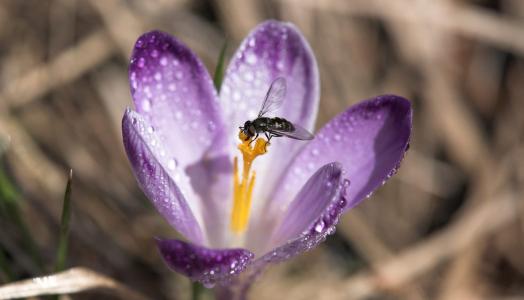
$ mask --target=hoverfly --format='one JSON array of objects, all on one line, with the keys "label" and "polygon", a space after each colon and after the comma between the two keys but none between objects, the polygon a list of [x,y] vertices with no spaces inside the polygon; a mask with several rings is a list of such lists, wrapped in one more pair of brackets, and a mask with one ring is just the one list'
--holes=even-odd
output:
[{"label": "hoverfly", "polygon": [[264,117],[267,113],[275,111],[282,105],[285,98],[286,90],[286,80],[282,77],[278,77],[270,85],[259,113],[256,119],[246,121],[243,126],[239,127],[246,136],[246,141],[251,139],[252,142],[257,139],[260,133],[264,133],[269,143],[272,137],[280,137],[284,136],[290,138],[300,140],[310,140],[314,138],[314,135],[305,129],[283,118],[277,117]]}]

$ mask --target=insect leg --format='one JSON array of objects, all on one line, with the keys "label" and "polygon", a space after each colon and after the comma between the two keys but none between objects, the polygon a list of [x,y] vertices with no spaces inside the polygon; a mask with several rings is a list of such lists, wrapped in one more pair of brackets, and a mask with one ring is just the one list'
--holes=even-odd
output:
[{"label": "insect leg", "polygon": [[255,136],[249,143],[249,145],[258,138],[259,134],[258,131]]}]

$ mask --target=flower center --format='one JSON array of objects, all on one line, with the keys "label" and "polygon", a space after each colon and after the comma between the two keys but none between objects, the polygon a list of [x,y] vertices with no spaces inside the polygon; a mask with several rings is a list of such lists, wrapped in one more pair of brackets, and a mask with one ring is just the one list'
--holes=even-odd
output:
[{"label": "flower center", "polygon": [[240,130],[239,139],[243,142],[238,145],[238,148],[242,154],[243,162],[243,168],[241,180],[239,180],[238,163],[237,157],[234,158],[233,181],[233,206],[231,216],[230,228],[234,233],[239,234],[245,231],[249,220],[251,201],[256,175],[254,171],[250,174],[252,163],[256,157],[267,152],[266,147],[268,143],[265,139],[259,138],[252,144],[250,139],[246,140],[247,136]]}]

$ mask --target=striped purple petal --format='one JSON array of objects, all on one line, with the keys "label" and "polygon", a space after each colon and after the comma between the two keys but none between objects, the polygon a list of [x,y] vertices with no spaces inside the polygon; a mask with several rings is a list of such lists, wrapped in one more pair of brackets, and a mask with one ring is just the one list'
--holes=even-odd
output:
[{"label": "striped purple petal", "polygon": [[136,109],[152,127],[159,138],[159,142],[164,146],[164,155],[169,158],[170,166],[174,165],[185,173],[194,194],[189,201],[199,202],[203,208],[202,212],[209,243],[219,247],[223,242],[223,230],[227,225],[224,220],[227,213],[228,201],[223,199],[230,199],[230,189],[232,166],[230,156],[226,149],[226,135],[223,115],[219,107],[217,95],[209,74],[200,60],[188,47],[169,34],[157,31],[151,31],[141,36],[137,41],[134,48],[129,69],[131,91]]},{"label": "striped purple petal", "polygon": [[245,276],[244,285],[244,290],[248,290],[249,286],[262,271],[269,265],[273,263],[279,263],[290,259],[297,255],[313,249],[325,240],[327,236],[334,233],[341,214],[343,213],[347,203],[345,196],[350,185],[348,180],[341,180],[336,188],[338,191],[332,198],[331,196],[329,203],[315,220],[298,235],[284,243],[266,252],[262,255],[254,260],[250,266]]},{"label": "striped purple petal", "polygon": [[[275,78],[282,77],[286,78],[287,92],[282,107],[267,115],[282,117],[312,131],[317,114],[319,98],[319,80],[317,63],[309,45],[301,33],[293,24],[275,21],[266,21],[255,28],[245,39],[232,59],[226,73],[221,90],[220,99],[226,117],[229,121],[228,130],[232,148],[238,143],[237,136],[239,126],[243,125],[246,120],[256,118],[269,87]],[[257,183],[255,187],[253,198],[262,200],[253,203],[253,212],[268,197],[268,193],[275,185],[278,177],[273,174],[280,174],[294,156],[305,143],[287,139],[273,139],[268,153],[262,158],[255,161],[254,168],[257,172]],[[253,218],[257,218],[257,214],[252,214]]]},{"label": "striped purple petal", "polygon": [[316,138],[301,150],[280,182],[282,183],[276,190],[267,214],[280,214],[283,208],[288,206],[292,197],[298,193],[299,189],[316,170],[325,164],[334,161],[341,162],[344,172],[343,176],[351,181],[351,188],[348,192],[347,199],[348,203],[346,209],[352,208],[386,181],[391,175],[395,173],[408,147],[411,130],[411,105],[409,101],[401,97],[390,95],[386,95],[373,98],[353,106],[330,121],[317,133]]},{"label": "striped purple petal", "polygon": [[209,287],[219,284],[224,285],[228,284],[246,268],[254,257],[254,254],[247,250],[239,248],[237,249],[211,249],[178,240],[173,240],[157,239],[157,245],[166,263],[174,270],[187,276],[193,280],[198,281]]},{"label": "striped purple petal", "polygon": [[153,129],[139,114],[128,109],[124,115],[122,123],[123,140],[126,152],[132,167],[135,176],[142,190],[159,212],[168,222],[172,226],[189,240],[195,243],[201,243],[205,241],[201,228],[194,214],[201,212],[195,203],[187,202],[185,197],[190,195],[190,188],[184,179],[184,174],[173,165],[172,169],[168,158],[162,155],[164,149]]},{"label": "striped purple petal", "polygon": [[281,221],[275,223],[281,223],[272,235],[272,240],[270,245],[281,245],[290,240],[294,239],[307,230],[322,216],[332,203],[333,199],[338,199],[343,186],[341,183],[343,182],[341,165],[337,163],[330,163],[319,169],[306,183],[284,213]]}]

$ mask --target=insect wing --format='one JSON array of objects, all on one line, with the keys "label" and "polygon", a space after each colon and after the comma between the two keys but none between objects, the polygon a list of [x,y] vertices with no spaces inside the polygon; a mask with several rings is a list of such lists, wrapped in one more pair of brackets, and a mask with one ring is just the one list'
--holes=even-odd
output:
[{"label": "insect wing", "polygon": [[299,140],[312,140],[315,136],[307,130],[300,126],[295,124],[293,124],[294,128],[294,130],[290,131],[285,131],[273,128],[271,126],[266,130],[270,133],[279,136],[283,136],[294,139]]},{"label": "insect wing", "polygon": [[260,111],[257,117],[263,117],[266,113],[277,110],[283,103],[285,97],[286,91],[286,80],[282,77],[277,77],[271,84],[269,88],[263,103]]}]

